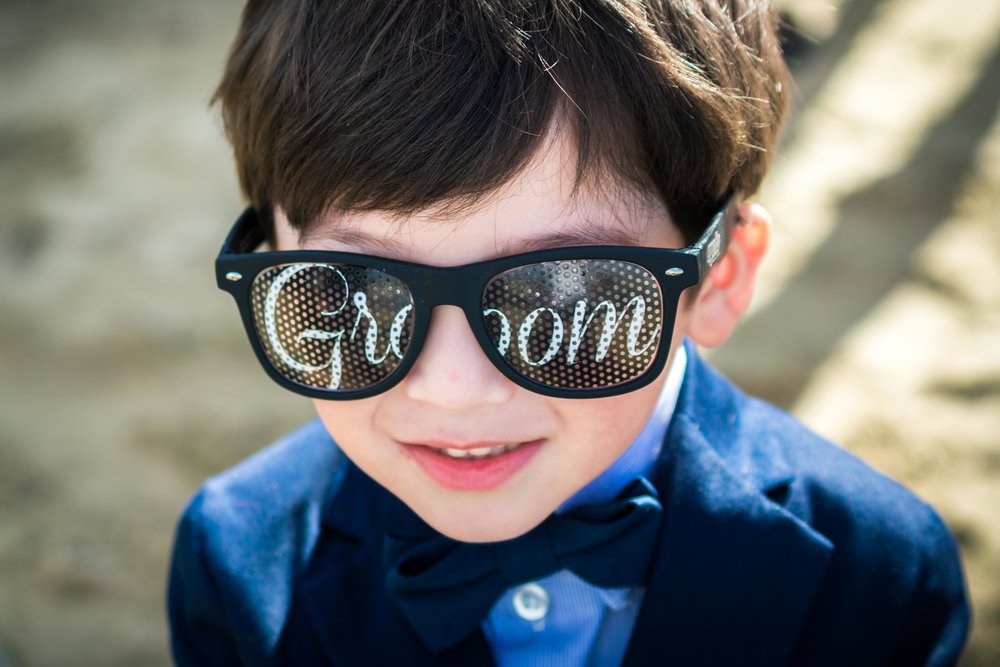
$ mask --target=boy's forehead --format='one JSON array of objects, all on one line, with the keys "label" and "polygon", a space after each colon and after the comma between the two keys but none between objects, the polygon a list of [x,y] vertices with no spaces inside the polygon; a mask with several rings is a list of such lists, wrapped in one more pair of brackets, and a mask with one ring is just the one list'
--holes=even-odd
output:
[{"label": "boy's forehead", "polygon": [[359,252],[433,265],[455,265],[548,248],[584,245],[679,245],[680,236],[671,223],[665,206],[659,199],[634,187],[591,175],[578,185],[576,181],[575,149],[567,148],[567,141],[548,141],[520,174],[499,189],[477,199],[472,205],[439,208],[405,216],[386,211],[362,211],[330,212],[307,227],[299,239],[298,247]]}]

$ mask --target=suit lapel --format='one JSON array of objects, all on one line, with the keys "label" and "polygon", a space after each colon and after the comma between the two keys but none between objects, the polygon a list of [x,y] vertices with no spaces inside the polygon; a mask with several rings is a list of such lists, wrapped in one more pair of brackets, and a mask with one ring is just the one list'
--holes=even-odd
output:
[{"label": "suit lapel", "polygon": [[754,442],[752,425],[741,423],[747,399],[699,360],[693,348],[689,350],[690,367],[654,478],[667,514],[651,576],[624,663],[625,667],[653,664],[700,665],[752,664],[781,665],[787,663],[814,596],[824,576],[833,544],[767,497],[791,481],[791,473],[778,448],[765,439]]},{"label": "suit lapel", "polygon": [[382,536],[387,525],[395,525],[401,514],[409,512],[401,503],[350,463],[349,468],[337,494],[336,502],[327,502],[324,529],[308,571],[302,579],[297,591],[324,655],[330,665],[403,664],[414,667],[481,665],[493,665],[492,653],[484,634],[480,631],[444,653],[434,655],[427,649],[385,592],[383,567],[380,553]]}]

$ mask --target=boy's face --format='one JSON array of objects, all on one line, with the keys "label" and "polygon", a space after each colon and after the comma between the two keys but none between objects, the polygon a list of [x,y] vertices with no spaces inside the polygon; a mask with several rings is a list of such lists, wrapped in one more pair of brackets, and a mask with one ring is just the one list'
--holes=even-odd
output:
[{"label": "boy's face", "polygon": [[[573,494],[604,471],[632,442],[647,420],[658,397],[666,371],[651,384],[628,394],[596,399],[559,399],[539,395],[511,383],[485,356],[460,309],[446,305],[435,310],[428,337],[413,368],[399,384],[372,398],[344,401],[315,400],[316,409],[329,432],[354,463],[397,496],[440,533],[461,541],[494,541],[514,538],[537,525]],[[607,194],[585,184],[573,195],[575,147],[562,136],[550,140],[523,173],[472,210],[449,214],[423,213],[404,220],[379,212],[341,214],[298,239],[279,209],[277,216],[278,247],[360,252],[440,266],[459,265],[509,254],[548,247],[595,244],[623,244],[677,248],[685,245],[662,203],[623,188],[609,188]],[[503,446],[520,445],[510,451],[481,460],[454,458],[438,450]],[[680,308],[671,341],[670,361],[688,328],[689,309]]]}]

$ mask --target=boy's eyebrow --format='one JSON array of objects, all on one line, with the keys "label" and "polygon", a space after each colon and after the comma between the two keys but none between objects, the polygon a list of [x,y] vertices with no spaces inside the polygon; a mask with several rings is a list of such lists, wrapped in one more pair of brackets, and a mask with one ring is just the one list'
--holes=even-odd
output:
[{"label": "boy's eyebrow", "polygon": [[[343,229],[337,229],[332,235],[335,241],[357,247],[362,252],[366,254],[381,255],[392,257],[401,257],[405,252],[405,245],[391,238],[367,233],[359,230]],[[313,232],[317,230],[310,230],[300,236],[299,243],[303,248],[311,244],[318,249],[323,249],[325,238],[319,234]]]},{"label": "boy's eyebrow", "polygon": [[[637,246],[643,243],[638,235],[626,229],[608,227],[595,224],[586,224],[580,228],[546,232],[510,240],[497,246],[496,256],[500,257],[560,247],[596,245],[616,245]],[[393,238],[369,233],[361,230],[337,229],[333,236],[337,242],[353,246],[363,253],[389,257],[404,258],[407,254],[407,246]],[[317,249],[323,249],[324,239],[321,235],[307,231],[300,239],[300,243],[303,247],[310,245]]]},{"label": "boy's eyebrow", "polygon": [[556,232],[543,233],[509,241],[498,248],[500,256],[517,254],[553,248],[594,245],[623,245],[634,246],[642,244],[640,238],[635,234],[620,228],[611,228],[594,225],[589,225],[584,228],[578,229],[561,230]]}]

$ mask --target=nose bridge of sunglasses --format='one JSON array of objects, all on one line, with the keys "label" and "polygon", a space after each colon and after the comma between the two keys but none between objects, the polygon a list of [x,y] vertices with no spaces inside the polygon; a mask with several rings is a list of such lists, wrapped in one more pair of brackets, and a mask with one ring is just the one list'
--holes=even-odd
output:
[{"label": "nose bridge of sunglasses", "polygon": [[455,306],[464,309],[474,297],[478,301],[478,295],[471,293],[472,282],[473,278],[466,267],[421,267],[417,276],[419,288],[419,298],[426,301],[430,306]]},{"label": "nose bridge of sunglasses", "polygon": [[[495,350],[488,341],[476,333],[477,324],[470,320],[469,312],[452,303],[438,303],[430,312],[425,336],[416,350],[416,356],[413,363],[419,370],[416,381],[409,384],[409,391],[433,396],[439,401],[456,391],[475,394],[496,396],[501,385],[491,378],[501,377],[505,370],[490,353]],[[442,383],[442,377],[448,380]]]},{"label": "nose bridge of sunglasses", "polygon": [[[428,338],[438,338],[446,343],[446,349],[452,352],[457,351],[457,346],[462,345],[467,341],[472,345],[479,347],[479,343],[473,342],[475,336],[468,318],[462,309],[452,304],[438,304],[442,307],[435,307],[431,313],[428,325]],[[422,348],[427,348],[426,340]]]}]

